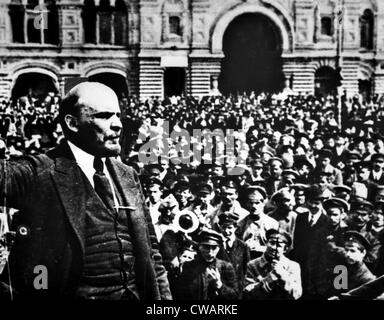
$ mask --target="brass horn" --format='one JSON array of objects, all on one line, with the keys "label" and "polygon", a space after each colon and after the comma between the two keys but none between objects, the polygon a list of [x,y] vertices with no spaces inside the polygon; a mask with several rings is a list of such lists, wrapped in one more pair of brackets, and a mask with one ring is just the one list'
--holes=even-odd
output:
[{"label": "brass horn", "polygon": [[200,226],[200,222],[199,219],[195,213],[191,211],[182,211],[178,213],[177,213],[174,218],[174,224],[177,230],[182,232],[186,234],[190,234],[193,233],[198,230]]}]

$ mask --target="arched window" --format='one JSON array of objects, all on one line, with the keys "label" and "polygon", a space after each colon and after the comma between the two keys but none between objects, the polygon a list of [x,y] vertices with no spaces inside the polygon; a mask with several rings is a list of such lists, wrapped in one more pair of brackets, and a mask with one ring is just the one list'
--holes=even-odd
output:
[{"label": "arched window", "polygon": [[21,3],[19,4],[11,4],[9,8],[10,19],[11,23],[12,33],[12,41],[15,43],[25,43],[24,26],[25,8]]},{"label": "arched window", "polygon": [[102,44],[112,44],[112,34],[111,30],[112,24],[112,9],[110,5],[109,0],[102,0],[100,1],[99,12],[99,43]]},{"label": "arched window", "polygon": [[110,0],[100,0],[100,4],[96,7],[93,0],[85,0],[82,15],[84,30],[84,42],[87,43],[101,44],[116,45],[125,45],[127,42],[127,8],[124,0],[116,0],[114,8],[111,6]]},{"label": "arched window", "polygon": [[96,43],[96,8],[93,0],[85,0],[83,9],[82,14],[83,23],[84,37],[84,42],[87,43]]},{"label": "arched window", "polygon": [[324,35],[331,36],[333,35],[333,31],[332,18],[328,16],[321,18],[321,34]]},{"label": "arched window", "polygon": [[19,43],[53,44],[58,44],[59,40],[58,18],[58,11],[54,0],[28,0],[25,5],[20,4],[10,5],[10,13],[13,36],[13,41]]},{"label": "arched window", "polygon": [[374,27],[374,17],[373,13],[370,9],[366,9],[368,10],[365,10],[361,18],[360,17],[360,22],[361,30],[360,28],[361,40],[361,48],[369,49],[369,50],[373,49]]},{"label": "arched window", "polygon": [[115,5],[114,18],[114,44],[119,45],[125,45],[127,42],[127,9],[125,4],[123,0],[117,0]]}]

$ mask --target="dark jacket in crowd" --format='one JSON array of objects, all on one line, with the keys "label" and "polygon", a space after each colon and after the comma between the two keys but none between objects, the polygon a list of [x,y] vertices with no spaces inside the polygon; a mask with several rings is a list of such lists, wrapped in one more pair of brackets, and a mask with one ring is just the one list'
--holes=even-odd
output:
[{"label": "dark jacket in crowd", "polygon": [[[231,263],[221,260],[216,258],[212,263],[208,264],[198,254],[194,260],[187,262],[183,266],[182,274],[179,279],[178,286],[174,299],[177,300],[237,300],[239,295],[237,278],[235,271]],[[221,275],[222,286],[219,290],[215,290],[207,277],[206,272],[207,268],[217,269]]]}]

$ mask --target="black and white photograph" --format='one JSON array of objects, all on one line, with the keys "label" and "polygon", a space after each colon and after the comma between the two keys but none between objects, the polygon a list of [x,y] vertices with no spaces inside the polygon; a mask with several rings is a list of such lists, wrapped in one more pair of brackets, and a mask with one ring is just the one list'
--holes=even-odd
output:
[{"label": "black and white photograph", "polygon": [[44,301],[113,302],[141,305],[143,316],[204,319],[211,315],[238,318],[242,303],[277,300],[316,301],[384,300],[384,1],[378,0],[0,0],[0,302]]}]

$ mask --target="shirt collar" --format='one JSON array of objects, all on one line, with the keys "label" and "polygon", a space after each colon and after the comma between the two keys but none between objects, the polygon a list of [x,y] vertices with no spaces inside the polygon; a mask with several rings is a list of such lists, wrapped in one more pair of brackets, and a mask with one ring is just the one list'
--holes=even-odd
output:
[{"label": "shirt collar", "polygon": [[91,165],[92,169],[93,167],[94,156],[88,153],[81,149],[70,141],[67,141],[70,148],[75,158],[76,162],[80,165],[80,164],[84,164]]},{"label": "shirt collar", "polygon": [[[77,146],[72,143],[73,142],[68,141],[68,144],[73,154],[77,164],[86,176],[93,187],[94,183],[93,180],[93,176],[95,172],[95,170],[93,166],[94,159],[95,157],[81,149]],[[106,171],[107,171],[105,167],[105,158],[101,158],[104,164],[104,172],[107,173]]]}]

